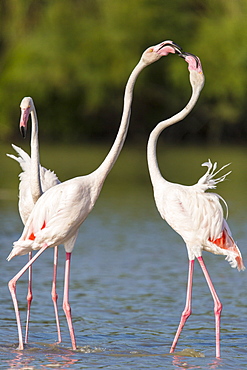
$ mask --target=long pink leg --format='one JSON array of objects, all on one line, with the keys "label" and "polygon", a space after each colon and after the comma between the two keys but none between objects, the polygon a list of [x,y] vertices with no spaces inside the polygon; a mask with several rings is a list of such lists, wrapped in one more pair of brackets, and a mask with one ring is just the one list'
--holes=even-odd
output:
[{"label": "long pink leg", "polygon": [[57,328],[58,338],[58,343],[61,343],[61,334],[59,318],[58,313],[57,302],[58,296],[56,290],[56,286],[57,270],[58,252],[58,248],[56,245],[54,248],[54,263],[53,276],[52,289],[51,294],[54,306],[55,315]]},{"label": "long pink leg", "polygon": [[184,310],[182,313],[179,325],[175,336],[169,353],[173,353],[177,344],[180,334],[188,318],[191,314],[192,310],[191,310],[192,290],[193,277],[194,265],[194,260],[189,260],[189,267],[188,276],[187,291],[186,302]]},{"label": "long pink leg", "polygon": [[[33,297],[32,290],[32,264],[29,268],[28,288],[27,299],[27,312],[26,325],[25,342],[26,343],[28,343],[28,333],[29,329],[30,315],[31,305]],[[29,252],[29,262],[32,258],[32,252]]]},{"label": "long pink leg", "polygon": [[71,339],[72,347],[73,350],[76,350],[76,342],[72,321],[71,312],[71,308],[69,302],[69,285],[70,271],[71,253],[66,253],[65,275],[64,282],[64,290],[63,307],[67,320],[69,330]]},{"label": "long pink leg", "polygon": [[18,280],[27,270],[33,263],[48,247],[48,245],[46,245],[40,249],[35,255],[18,273],[9,281],[8,285],[12,298],[14,306],[16,317],[18,330],[19,342],[18,350],[23,350],[24,348],[23,341],[21,324],[20,315],[18,307],[18,303],[16,295],[16,284]]},{"label": "long pink leg", "polygon": [[213,298],[214,302],[215,323],[216,331],[216,357],[220,359],[220,320],[222,308],[222,305],[218,297],[211,279],[206,267],[206,266],[202,257],[198,257],[198,260],[203,272],[207,282]]}]

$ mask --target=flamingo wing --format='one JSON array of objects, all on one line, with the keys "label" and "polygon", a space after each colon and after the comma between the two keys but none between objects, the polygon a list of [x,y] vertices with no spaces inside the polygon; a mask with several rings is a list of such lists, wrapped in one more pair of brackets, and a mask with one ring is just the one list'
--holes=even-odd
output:
[{"label": "flamingo wing", "polygon": [[245,270],[245,268],[241,254],[241,253],[235,242],[232,237],[230,229],[225,219],[224,218],[222,231],[219,237],[215,238],[209,238],[209,242],[212,244],[217,246],[223,253],[221,254],[225,254],[227,255],[226,259],[234,269],[236,266],[239,271],[244,270]]},{"label": "flamingo wing", "polygon": [[13,249],[7,260],[17,255],[25,254],[33,250],[40,249],[45,243],[51,247],[61,244],[69,245],[68,248],[73,249],[71,239],[91,211],[95,203],[94,190],[90,183],[89,176],[84,176],[85,180],[82,184],[82,177],[69,180],[47,190],[37,201],[23,230],[21,237],[14,244]]}]

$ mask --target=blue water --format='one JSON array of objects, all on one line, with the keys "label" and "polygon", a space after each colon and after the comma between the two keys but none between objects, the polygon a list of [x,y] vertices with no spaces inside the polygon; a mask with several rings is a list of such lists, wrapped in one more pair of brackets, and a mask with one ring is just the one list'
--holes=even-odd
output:
[{"label": "blue water", "polygon": [[[12,246],[12,242],[18,238],[22,229],[15,202],[0,202],[1,281],[0,308],[0,367],[6,369],[154,369],[244,369],[247,365],[247,327],[246,272],[239,273],[236,269],[232,269],[224,257],[204,253],[204,258],[218,294],[223,304],[221,331],[221,359],[215,359],[215,341],[213,304],[211,296],[198,264],[195,265],[192,313],[183,330],[175,354],[168,354],[184,306],[187,278],[187,253],[182,239],[162,221],[156,210],[150,193],[145,201],[141,198],[124,195],[121,200],[102,196],[91,214],[81,228],[72,257],[72,268],[70,286],[70,300],[78,350],[72,352],[66,320],[62,309],[63,275],[65,252],[60,245],[58,276],[59,311],[62,334],[62,344],[55,345],[57,338],[53,307],[50,294],[51,288],[53,250],[48,250],[35,262],[33,271],[34,277],[33,289],[34,297],[32,306],[29,342],[23,351],[16,350],[18,343],[16,322],[11,298],[6,284],[27,261],[27,256],[17,257],[7,263],[6,258]],[[247,232],[245,211],[236,207],[232,201],[229,224],[247,263],[246,245]],[[26,311],[27,275],[24,275],[17,284],[17,292],[22,322],[24,327]]]}]

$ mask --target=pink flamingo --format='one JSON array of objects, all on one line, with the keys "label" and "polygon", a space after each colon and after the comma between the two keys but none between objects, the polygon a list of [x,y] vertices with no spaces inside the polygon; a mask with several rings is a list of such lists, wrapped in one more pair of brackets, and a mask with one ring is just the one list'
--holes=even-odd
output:
[{"label": "pink flamingo", "polygon": [[222,305],[218,297],[202,257],[202,251],[205,250],[215,254],[225,255],[232,267],[236,267],[240,270],[244,270],[244,266],[241,254],[233,239],[228,225],[223,215],[223,210],[219,200],[223,200],[218,194],[204,192],[208,189],[212,189],[216,187],[217,183],[223,181],[230,172],[218,178],[214,178],[220,170],[216,171],[217,164],[212,165],[210,160],[202,165],[208,167],[207,171],[194,186],[186,186],[169,182],[162,177],[157,163],[156,150],[157,141],[159,136],[165,128],[178,122],[187,116],[197,102],[201,91],[204,85],[204,77],[201,64],[199,58],[189,53],[180,54],[188,64],[188,68],[190,73],[190,81],[192,88],[192,95],[186,107],[174,116],[157,124],[151,133],[148,141],[147,154],[149,171],[154,193],[154,197],[157,208],[161,216],[184,240],[187,248],[189,260],[189,267],[187,293],[186,303],[176,335],[172,344],[170,352],[174,352],[179,336],[187,319],[191,313],[192,283],[194,264],[195,257],[198,260],[206,279],[214,301],[214,306],[216,329],[216,357],[220,357],[220,318]]},{"label": "pink flamingo", "polygon": [[[56,175],[53,171],[48,170],[40,165],[39,154],[38,125],[38,119],[34,103],[32,97],[24,97],[21,102],[20,107],[21,109],[20,130],[24,138],[26,135],[27,127],[29,116],[30,114],[32,126],[30,147],[31,145],[31,157],[23,150],[17,146],[12,144],[12,146],[19,156],[19,158],[11,154],[7,154],[7,156],[17,161],[20,165],[23,171],[19,176],[20,180],[19,189],[19,201],[18,203],[19,211],[23,224],[25,225],[32,210],[36,202],[43,193],[60,182]],[[58,343],[61,343],[61,333],[58,314],[57,302],[58,296],[56,290],[57,262],[58,256],[57,245],[54,249],[54,266],[52,288],[51,294],[54,306],[58,337]],[[25,343],[28,343],[28,336],[31,306],[33,297],[32,288],[32,266],[30,266],[29,271],[27,303],[27,315],[26,324]],[[29,261],[32,257],[32,252],[29,252]]]},{"label": "pink flamingo", "polygon": [[16,294],[16,282],[35,260],[48,248],[63,244],[66,252],[64,291],[63,307],[67,320],[73,349],[76,350],[76,340],[72,323],[71,310],[69,302],[69,283],[71,256],[80,226],[87,217],[93,208],[106,178],[113,166],[119,155],[126,137],[127,131],[129,124],[134,84],[140,72],[147,66],[170,53],[180,53],[180,48],[171,41],[165,41],[155,46],[149,47],[142,55],[140,60],[132,72],[129,78],[125,89],[123,113],[117,136],[108,154],[100,166],[93,172],[85,176],[77,177],[59,184],[48,190],[38,199],[26,224],[19,240],[14,243],[13,249],[7,259],[8,260],[18,255],[26,254],[33,250],[39,250],[36,254],[15,276],[9,283],[9,287],[13,301],[16,315],[19,338],[19,345],[18,349],[23,349],[22,331]]}]

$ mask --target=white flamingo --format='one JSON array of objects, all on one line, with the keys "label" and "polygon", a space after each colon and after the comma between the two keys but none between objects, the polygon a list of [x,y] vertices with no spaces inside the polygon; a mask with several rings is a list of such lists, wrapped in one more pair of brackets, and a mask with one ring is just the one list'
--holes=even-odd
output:
[{"label": "white flamingo", "polygon": [[[56,185],[60,182],[54,172],[46,169],[40,165],[39,154],[38,125],[37,115],[34,103],[32,97],[24,97],[21,102],[20,106],[21,110],[20,129],[23,137],[26,136],[27,127],[29,116],[30,114],[32,126],[31,131],[31,140],[30,144],[31,148],[31,157],[22,149],[17,146],[12,144],[12,146],[19,156],[17,157],[11,154],[7,154],[7,156],[17,161],[20,165],[23,171],[19,176],[20,180],[19,189],[19,201],[18,203],[19,211],[23,224],[25,225],[34,205],[43,192]],[[52,288],[51,294],[54,305],[55,314],[58,334],[58,342],[61,343],[61,333],[58,315],[56,285],[57,267],[58,249],[56,245],[54,249],[54,264]],[[30,266],[29,271],[27,303],[27,315],[26,324],[25,343],[28,343],[28,336],[30,316],[31,305],[33,297],[32,288],[32,266]],[[29,254],[29,261],[32,257],[32,251]]]},{"label": "white flamingo", "polygon": [[190,81],[192,88],[192,95],[186,107],[174,116],[157,124],[151,133],[148,141],[147,154],[149,171],[154,193],[154,197],[157,208],[161,216],[184,240],[188,251],[189,265],[188,281],[186,303],[177,332],[174,339],[170,352],[174,352],[179,336],[185,323],[191,312],[192,283],[194,263],[195,257],[198,260],[206,279],[214,301],[214,307],[216,327],[216,357],[220,357],[220,318],[222,306],[209,275],[202,257],[202,251],[205,250],[215,254],[225,255],[232,267],[236,267],[240,270],[244,270],[244,266],[241,254],[233,239],[229,228],[223,214],[223,210],[219,200],[223,200],[218,194],[204,192],[208,189],[216,188],[217,183],[223,181],[230,172],[218,178],[214,178],[220,170],[216,171],[217,164],[212,165],[211,160],[202,165],[209,167],[204,176],[193,186],[188,186],[172,183],[163,178],[159,169],[156,156],[156,147],[159,136],[165,128],[178,122],[187,116],[197,102],[201,91],[204,85],[204,78],[201,63],[198,57],[188,53],[184,53],[179,56],[183,56],[187,62],[190,74]]},{"label": "white flamingo", "polygon": [[170,53],[180,52],[179,47],[171,41],[166,41],[154,46],[148,48],[142,55],[140,60],[132,72],[129,78],[125,89],[123,113],[117,136],[108,154],[100,166],[93,172],[85,176],[77,177],[59,184],[45,192],[38,200],[25,226],[22,234],[19,240],[14,243],[13,249],[7,259],[9,260],[15,256],[26,254],[33,250],[39,250],[29,263],[27,263],[9,283],[9,287],[12,297],[15,309],[19,336],[19,349],[23,349],[22,335],[21,326],[16,295],[16,282],[33,262],[48,248],[57,245],[64,244],[66,256],[63,308],[67,319],[71,340],[72,348],[76,350],[76,341],[73,328],[69,300],[69,282],[71,255],[78,233],[79,228],[93,208],[106,178],[113,166],[119,155],[126,137],[130,116],[134,84],[140,72],[147,66]]}]

